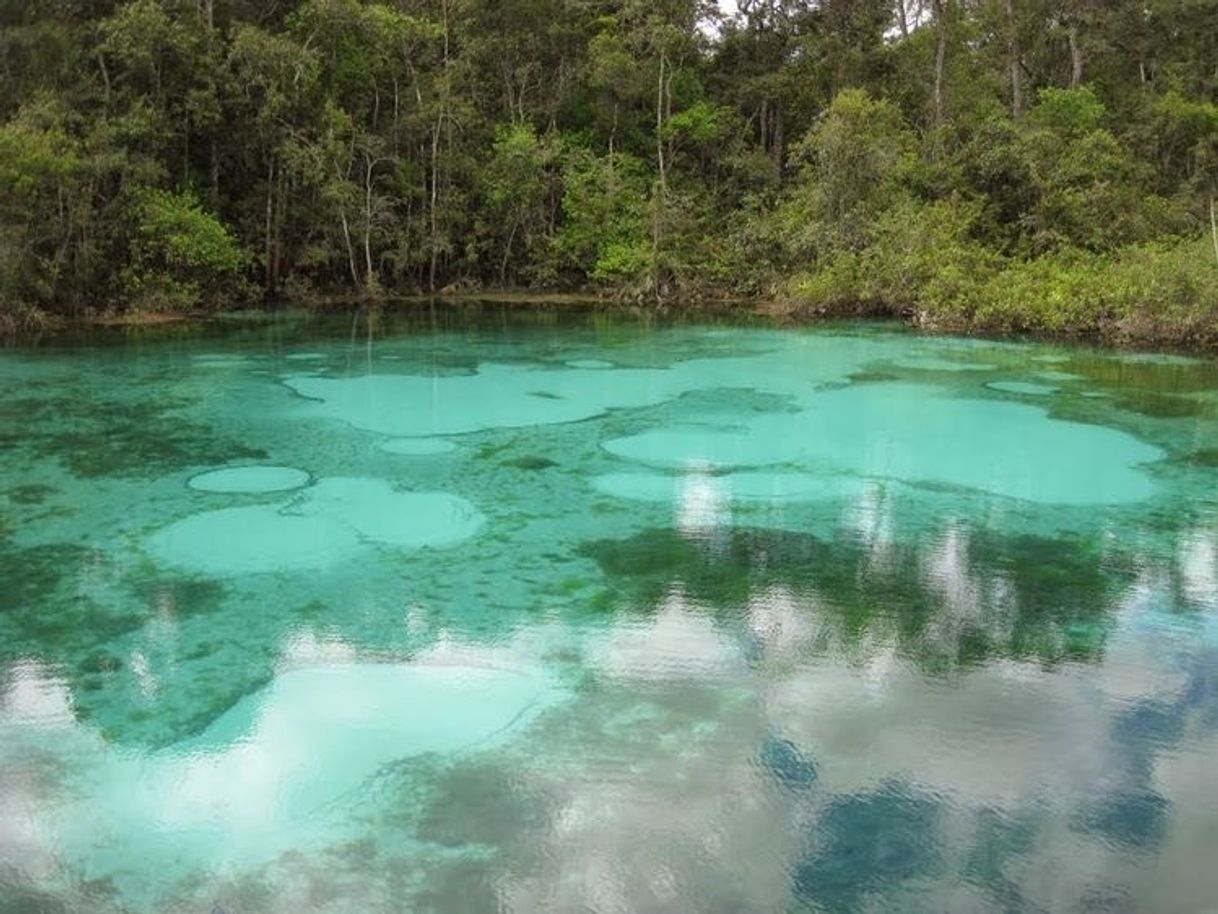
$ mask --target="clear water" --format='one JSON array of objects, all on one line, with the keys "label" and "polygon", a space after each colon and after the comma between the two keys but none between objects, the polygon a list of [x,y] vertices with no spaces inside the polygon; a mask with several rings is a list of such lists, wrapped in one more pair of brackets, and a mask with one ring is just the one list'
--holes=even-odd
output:
[{"label": "clear water", "polygon": [[881,327],[656,326],[589,315],[487,311],[324,321],[292,316],[0,352],[0,911],[22,912],[793,911],[1207,911],[1218,901],[1218,363],[1038,345],[924,338]]}]

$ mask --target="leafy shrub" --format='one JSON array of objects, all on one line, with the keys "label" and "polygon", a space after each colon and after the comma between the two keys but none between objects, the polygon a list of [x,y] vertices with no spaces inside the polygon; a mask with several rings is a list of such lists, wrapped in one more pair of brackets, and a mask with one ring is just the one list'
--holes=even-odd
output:
[{"label": "leafy shrub", "polygon": [[914,137],[897,108],[889,102],[874,99],[861,89],[839,92],[824,116],[795,149],[795,159],[802,164],[800,175],[779,219],[789,233],[791,252],[795,256],[864,244],[871,222],[888,207],[894,194],[898,193],[904,172],[913,163]]},{"label": "leafy shrub", "polygon": [[1180,343],[1203,343],[1218,339],[1218,263],[1208,239],[1132,245],[1109,257],[1078,251],[1013,263],[992,279],[982,293],[983,307],[975,314],[975,325],[989,329],[1064,332],[1094,332],[1113,337],[1154,339]]},{"label": "leafy shrub", "polygon": [[925,204],[906,196],[895,201],[874,223],[867,244],[859,250],[838,250],[820,259],[813,270],[798,274],[789,286],[790,295],[798,302],[820,309],[838,310],[844,308],[902,313],[912,311],[955,323],[968,321],[987,278],[999,268],[999,257],[972,240],[972,231],[981,210],[980,205],[957,198]]},{"label": "leafy shrub", "polygon": [[624,154],[598,156],[585,148],[574,147],[566,158],[563,171],[564,193],[562,205],[564,222],[554,241],[564,267],[574,270],[585,270],[590,278],[601,281],[632,275],[639,265],[637,257],[628,255],[628,251],[637,251],[647,237],[647,209],[648,183],[644,166],[637,158]]},{"label": "leafy shrub", "polygon": [[184,309],[196,306],[203,301],[205,290],[214,294],[231,288],[248,259],[230,231],[217,217],[205,211],[193,193],[144,188],[133,193],[131,208],[133,224],[130,263],[124,274],[126,290],[152,308]]}]

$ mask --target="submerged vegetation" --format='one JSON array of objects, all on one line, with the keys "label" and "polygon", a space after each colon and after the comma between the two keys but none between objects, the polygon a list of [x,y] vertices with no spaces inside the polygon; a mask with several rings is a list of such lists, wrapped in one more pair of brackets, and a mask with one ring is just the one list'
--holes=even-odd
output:
[{"label": "submerged vegetation", "polygon": [[823,615],[818,638],[858,651],[875,642],[878,632],[890,633],[901,654],[927,671],[941,673],[984,663],[996,657],[1034,659],[1046,664],[1098,658],[1113,623],[1109,607],[1132,576],[1128,557],[1103,555],[1095,543],[1076,538],[1000,537],[979,533],[964,538],[967,568],[981,580],[1005,580],[1006,588],[978,599],[976,616],[947,623],[954,595],[932,571],[935,552],[945,549],[944,543],[916,543],[895,548],[881,563],[861,544],[847,540],[824,541],[800,532],[734,527],[710,548],[667,529],[648,529],[628,539],[586,543],[582,552],[595,560],[610,582],[613,608],[657,610],[673,592],[717,614],[730,616],[778,594],[797,600],[812,600]]},{"label": "submerged vegetation", "polygon": [[753,0],[728,17],[706,0],[302,0],[268,5],[247,0],[34,0],[0,6],[0,323],[11,328],[82,313],[187,310],[283,297],[298,301],[486,288],[584,290],[636,300],[713,295],[773,299],[809,313],[901,314],[938,328],[1075,332],[1173,342],[1218,343],[1218,32],[1215,0],[1065,0]]}]

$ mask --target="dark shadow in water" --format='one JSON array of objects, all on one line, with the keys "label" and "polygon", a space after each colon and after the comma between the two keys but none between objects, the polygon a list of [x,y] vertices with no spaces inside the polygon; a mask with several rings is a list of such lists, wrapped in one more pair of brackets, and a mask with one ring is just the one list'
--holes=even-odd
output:
[{"label": "dark shadow in water", "polygon": [[932,875],[942,867],[939,835],[941,804],[892,782],[875,790],[850,795],[834,800],[819,821],[814,844],[795,868],[793,878],[796,898],[813,902],[826,911],[847,912],[864,909],[869,895],[891,889],[917,877]]},{"label": "dark shadow in water", "polygon": [[775,780],[781,786],[795,793],[807,792],[816,783],[817,773],[815,766],[800,750],[796,745],[788,740],[769,735],[764,741],[759,752],[759,760],[761,765]]},{"label": "dark shadow in water", "polygon": [[1117,714],[1114,723],[1112,738],[1122,749],[1119,759],[1120,764],[1130,777],[1141,780],[1150,780],[1155,755],[1166,746],[1178,742],[1184,734],[1186,708],[1179,702],[1171,704],[1158,700],[1141,699]]},{"label": "dark shadow in water", "polygon": [[965,856],[961,872],[963,881],[983,891],[997,903],[999,909],[1011,913],[1044,914],[1043,909],[1027,900],[1020,886],[1007,873],[1012,860],[1033,850],[1038,836],[1036,819],[1026,813],[1016,816],[995,809],[983,809],[976,815],[974,843]]},{"label": "dark shadow in water", "polygon": [[1164,797],[1150,789],[1140,789],[1106,795],[1086,805],[1076,816],[1072,825],[1076,830],[1095,835],[1120,847],[1133,849],[1153,847],[1160,842],[1165,833],[1171,805]]}]

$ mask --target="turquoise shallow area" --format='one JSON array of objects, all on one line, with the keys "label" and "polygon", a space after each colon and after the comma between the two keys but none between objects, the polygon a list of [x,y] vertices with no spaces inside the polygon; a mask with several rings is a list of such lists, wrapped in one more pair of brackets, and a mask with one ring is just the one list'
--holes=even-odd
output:
[{"label": "turquoise shallow area", "polygon": [[633,461],[670,466],[734,466],[797,465],[909,482],[936,482],[1040,502],[1110,504],[1143,500],[1154,492],[1147,466],[1163,456],[1162,451],[1121,432],[1099,426],[1054,420],[1041,408],[940,394],[921,385],[894,383],[850,386],[807,396],[802,411],[746,417],[736,428],[663,427],[604,443],[610,453]]},{"label": "turquoise shallow area", "polygon": [[254,465],[218,469],[205,472],[191,478],[187,485],[197,490],[226,494],[271,492],[299,488],[309,481],[308,473],[289,467],[261,466]]},{"label": "turquoise shallow area", "polygon": [[742,324],[633,321],[592,312],[430,308],[322,319],[287,313],[121,336],[66,338],[0,351],[0,911],[116,914],[398,911],[1206,911],[1218,895],[1218,393],[1218,363],[1037,344],[922,337],[874,324],[785,329]]}]

